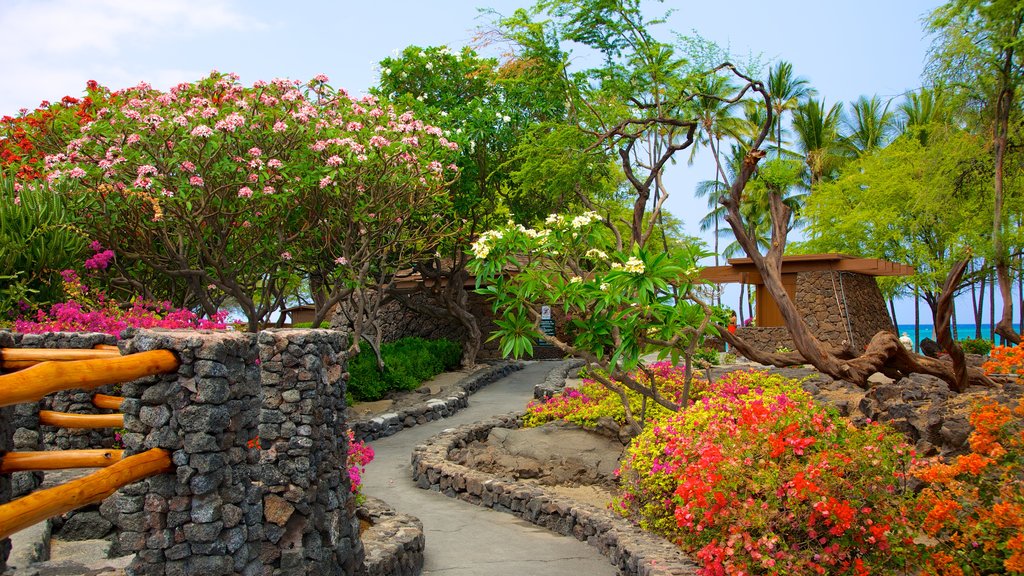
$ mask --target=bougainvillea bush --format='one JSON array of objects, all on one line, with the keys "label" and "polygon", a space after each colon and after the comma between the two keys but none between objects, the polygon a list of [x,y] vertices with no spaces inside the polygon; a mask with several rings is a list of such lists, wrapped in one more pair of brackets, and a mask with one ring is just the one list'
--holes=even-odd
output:
[{"label": "bougainvillea bush", "polygon": [[970,574],[1024,573],[1024,399],[1013,409],[991,401],[981,403],[971,412],[970,422],[974,428],[969,437],[970,452],[956,457],[947,462],[935,461],[924,464],[914,469],[914,474],[927,483],[917,500],[917,510],[924,516],[923,529],[933,540],[924,553],[926,573],[947,576]]},{"label": "bougainvillea bush", "polygon": [[28,319],[14,320],[14,330],[23,333],[68,332],[100,332],[117,336],[127,328],[210,329],[225,329],[227,312],[222,310],[207,318],[201,318],[191,310],[176,308],[169,302],[153,302],[137,299],[127,304],[120,303],[108,298],[103,291],[89,289],[74,270],[66,270],[61,273],[67,301],[54,304],[47,309],[40,309]]},{"label": "bougainvillea bush", "polygon": [[374,459],[375,455],[373,448],[361,441],[357,441],[352,430],[348,429],[347,433],[348,437],[348,446],[346,466],[346,470],[351,482],[351,492],[356,495],[357,503],[361,503],[363,496],[361,492],[362,484],[362,477],[365,472],[365,467]]},{"label": "bougainvillea bush", "polygon": [[[610,417],[621,425],[626,424],[625,411],[619,395],[592,378],[584,377],[580,386],[566,389],[561,393],[545,399],[531,401],[527,406],[527,411],[524,417],[524,426],[533,427],[555,420],[562,420],[586,427],[594,427],[601,417]],[[685,382],[685,368],[673,366],[668,360],[648,365],[647,371],[635,370],[629,374],[635,380],[645,386],[649,386],[653,379],[653,386],[665,397],[676,403],[681,403]],[[626,388],[626,393],[633,414],[644,416],[643,420],[650,421],[667,416],[672,413],[660,405],[650,401],[644,402],[644,396]],[[701,386],[701,380],[696,380],[696,386]]]},{"label": "bougainvillea bush", "polygon": [[997,373],[1010,374],[1016,374],[1020,376],[1024,376],[1024,344],[1019,344],[1015,346],[1009,346],[1003,345],[992,347],[990,354],[990,358],[983,365],[983,369],[989,374]]},{"label": "bougainvillea bush", "polygon": [[633,441],[621,468],[622,495],[616,506],[624,515],[677,543],[701,563],[700,575],[739,574],[880,574],[897,572],[905,564],[913,533],[906,515],[910,496],[904,485],[913,454],[897,432],[876,423],[859,430],[832,410],[815,404],[795,381],[759,372],[734,372],[709,384],[690,408],[656,423]]}]

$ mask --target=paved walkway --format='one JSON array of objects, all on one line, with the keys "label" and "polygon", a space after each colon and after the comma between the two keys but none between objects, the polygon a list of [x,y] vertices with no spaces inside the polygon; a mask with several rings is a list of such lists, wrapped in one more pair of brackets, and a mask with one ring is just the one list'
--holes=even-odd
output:
[{"label": "paved walkway", "polygon": [[424,575],[464,576],[585,575],[600,576],[617,574],[615,568],[594,548],[573,538],[558,535],[511,515],[476,506],[430,491],[418,489],[412,481],[411,452],[415,446],[445,429],[522,409],[531,397],[534,384],[539,383],[556,364],[552,362],[535,362],[470,396],[469,407],[448,418],[405,430],[393,436],[371,442],[377,457],[367,468],[364,478],[364,493],[382,499],[398,511],[416,516],[423,522],[426,541]]}]

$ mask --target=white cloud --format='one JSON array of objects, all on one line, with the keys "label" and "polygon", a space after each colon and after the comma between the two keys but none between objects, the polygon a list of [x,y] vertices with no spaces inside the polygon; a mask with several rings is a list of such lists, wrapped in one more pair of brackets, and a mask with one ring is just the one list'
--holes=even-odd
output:
[{"label": "white cloud", "polygon": [[66,94],[81,95],[86,80],[93,79],[115,88],[134,84],[141,80],[160,86],[196,79],[209,71],[177,65],[160,67],[135,59],[140,52],[157,50],[165,54],[184,44],[230,32],[241,32],[266,28],[265,24],[250,16],[236,0],[28,0],[5,0],[0,7],[0,66],[6,77],[0,92],[0,114],[13,114],[21,107],[34,107],[42,99],[58,99]]}]

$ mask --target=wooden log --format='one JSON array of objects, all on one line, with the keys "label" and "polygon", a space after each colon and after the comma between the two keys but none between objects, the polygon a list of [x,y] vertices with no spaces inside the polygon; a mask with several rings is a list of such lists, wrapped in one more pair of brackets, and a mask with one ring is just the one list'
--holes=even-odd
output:
[{"label": "wooden log", "polygon": [[124,400],[124,398],[119,396],[114,396],[102,394],[95,394],[93,397],[93,405],[100,409],[120,410],[121,404]]},{"label": "wooden log", "polygon": [[33,361],[7,361],[3,362],[0,362],[0,370],[11,372],[24,369],[39,364],[39,362]]},{"label": "wooden log", "polygon": [[94,449],[83,450],[8,452],[0,460],[0,474],[29,471],[57,470],[73,468],[106,467],[122,460],[124,450]]},{"label": "wooden log", "polygon": [[93,347],[93,349],[98,350],[119,350],[118,346],[114,345],[102,344],[98,344]]},{"label": "wooden log", "polygon": [[121,353],[116,349],[61,349],[39,348],[2,348],[0,352],[0,361],[34,361],[38,362],[49,361],[62,361],[81,360],[118,357]]},{"label": "wooden log", "polygon": [[136,481],[173,470],[170,453],[160,448],[155,448],[148,451],[128,457],[108,467],[84,477],[50,489],[42,490],[0,506],[0,539],[46,519],[88,504],[100,502],[122,487]]},{"label": "wooden log", "polygon": [[26,402],[34,402],[53,392],[72,389],[91,389],[106,385],[124,382],[152,375],[174,371],[180,364],[174,353],[168,350],[155,350],[128,355],[101,359],[58,362],[45,362],[15,373],[0,375],[0,407]]},{"label": "wooden log", "polygon": [[39,424],[65,428],[119,428],[124,426],[124,414],[82,414],[58,412],[46,410],[39,410]]}]

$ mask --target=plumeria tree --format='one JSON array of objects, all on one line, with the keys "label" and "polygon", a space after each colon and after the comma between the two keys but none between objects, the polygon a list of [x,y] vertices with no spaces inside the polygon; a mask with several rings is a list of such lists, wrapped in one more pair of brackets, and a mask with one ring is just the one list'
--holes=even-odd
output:
[{"label": "plumeria tree", "polygon": [[[205,311],[213,313],[220,298],[227,295],[242,309],[252,330],[266,322],[270,314],[283,307],[298,274],[316,274],[320,319],[329,307],[362,286],[384,278],[393,253],[385,249],[417,230],[407,222],[420,216],[404,210],[431,209],[434,201],[443,201],[446,172],[451,173],[447,156],[456,145],[442,138],[440,130],[400,113],[370,97],[356,98],[330,87],[323,75],[304,83],[283,78],[242,87],[234,75],[214,73],[199,82],[179,84],[165,93],[145,84],[110,94],[109,102],[63,151],[46,157],[47,179],[68,181],[91,235],[118,255],[185,283]],[[417,245],[425,248],[430,239],[421,239]]]}]

